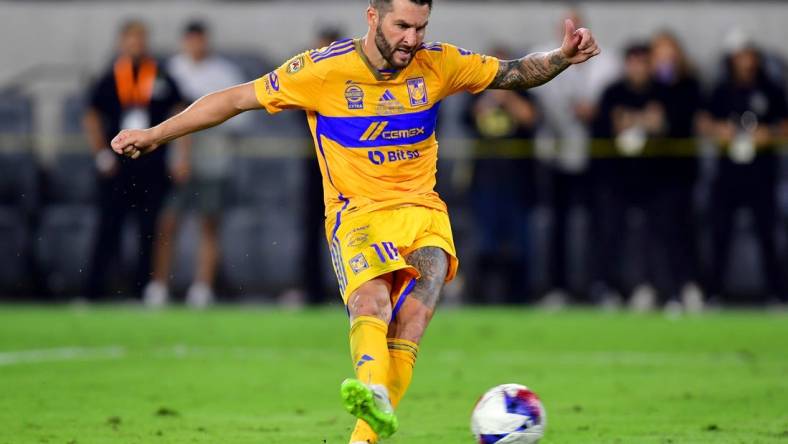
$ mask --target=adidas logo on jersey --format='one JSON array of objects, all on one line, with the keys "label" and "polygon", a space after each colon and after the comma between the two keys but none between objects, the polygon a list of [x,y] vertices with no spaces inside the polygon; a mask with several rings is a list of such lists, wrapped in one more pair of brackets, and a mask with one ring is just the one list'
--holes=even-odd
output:
[{"label": "adidas logo on jersey", "polygon": [[402,113],[405,111],[405,107],[396,98],[391,92],[388,88],[380,98],[377,106],[376,111],[378,115],[389,115]]}]

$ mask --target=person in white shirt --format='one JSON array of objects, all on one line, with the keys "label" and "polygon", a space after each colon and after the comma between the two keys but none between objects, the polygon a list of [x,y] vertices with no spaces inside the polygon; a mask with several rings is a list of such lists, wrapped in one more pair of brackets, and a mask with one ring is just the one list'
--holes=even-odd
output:
[{"label": "person in white shirt", "polygon": [[[156,241],[152,277],[144,292],[144,300],[147,306],[164,306],[169,300],[168,280],[173,254],[173,248],[180,215],[188,210],[197,211],[200,221],[200,242],[194,279],[186,295],[186,304],[195,307],[205,307],[214,301],[213,287],[219,254],[218,230],[228,175],[230,170],[231,154],[227,148],[231,141],[228,130],[233,131],[232,123],[204,131],[194,136],[191,149],[185,147],[175,152],[173,158],[173,177],[176,187],[167,200],[165,210],[159,220],[159,235]],[[210,50],[208,29],[204,23],[195,21],[187,24],[183,33],[182,51],[169,60],[168,71],[180,88],[187,101],[192,102],[205,94],[241,83],[245,80],[239,68]]]},{"label": "person in white shirt", "polygon": [[[570,298],[567,272],[570,262],[567,250],[569,234],[568,230],[572,212],[578,207],[590,209],[588,192],[590,184],[588,177],[588,164],[594,154],[591,146],[590,125],[596,115],[596,107],[603,89],[617,77],[620,70],[620,61],[610,52],[601,54],[592,61],[581,66],[532,91],[542,105],[543,121],[537,136],[537,155],[552,165],[550,192],[551,209],[553,222],[551,231],[549,272],[551,289],[541,302],[547,306],[563,306]],[[575,7],[564,11],[564,16],[583,26],[587,24],[581,11]],[[553,47],[552,41],[544,47]]]}]

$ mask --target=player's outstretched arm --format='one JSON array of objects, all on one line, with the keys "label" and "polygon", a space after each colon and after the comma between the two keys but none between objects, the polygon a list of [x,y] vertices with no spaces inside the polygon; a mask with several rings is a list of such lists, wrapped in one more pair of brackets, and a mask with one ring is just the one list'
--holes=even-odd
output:
[{"label": "player's outstretched arm", "polygon": [[185,110],[156,126],[152,128],[139,130],[122,130],[111,142],[111,147],[117,153],[136,159],[141,155],[151,152],[163,144],[190,133],[215,126],[245,111],[262,108],[256,97],[253,82],[249,82],[206,95],[196,101]]},{"label": "player's outstretched arm", "polygon": [[501,60],[499,70],[495,78],[487,88],[491,89],[522,90],[542,85],[555,77],[571,65],[581,63],[600,53],[599,49],[591,32],[585,28],[576,29],[573,22],[567,18],[564,23],[565,32],[562,47],[546,53],[534,53],[517,60]]}]

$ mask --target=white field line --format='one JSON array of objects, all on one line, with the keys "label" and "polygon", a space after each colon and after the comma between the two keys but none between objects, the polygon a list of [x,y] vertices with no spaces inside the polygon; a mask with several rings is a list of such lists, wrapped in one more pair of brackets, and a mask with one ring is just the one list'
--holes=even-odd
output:
[{"label": "white field line", "polygon": [[24,350],[14,351],[0,352],[0,367],[23,364],[56,362],[61,361],[89,361],[94,360],[117,359],[123,358],[126,354],[126,349],[119,346],[109,346],[107,347],[67,347],[47,349]]},{"label": "white field line", "polygon": [[[628,366],[657,366],[690,364],[731,364],[736,365],[747,364],[749,360],[732,351],[711,353],[614,351],[608,352],[583,352],[561,351],[557,352],[512,350],[511,352],[495,351],[475,353],[474,358],[496,363],[547,363],[558,366],[607,366],[611,365]],[[138,351],[140,356],[169,359],[182,359],[219,356],[243,360],[270,360],[283,359],[287,360],[314,359],[330,360],[344,355],[344,350],[309,349],[299,348],[289,350],[275,347],[202,346],[197,345],[173,345]],[[84,361],[122,359],[128,357],[129,351],[123,346],[89,347],[69,346],[60,348],[24,350],[0,352],[0,367],[24,364],[44,363],[66,361]],[[468,352],[456,349],[434,350],[430,359],[448,363],[462,362],[468,359]],[[760,355],[756,361],[763,362],[773,362],[775,357]]]}]

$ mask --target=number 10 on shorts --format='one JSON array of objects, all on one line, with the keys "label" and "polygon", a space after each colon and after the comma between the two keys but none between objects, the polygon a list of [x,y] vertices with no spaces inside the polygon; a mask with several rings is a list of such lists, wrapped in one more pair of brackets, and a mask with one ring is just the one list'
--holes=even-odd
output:
[{"label": "number 10 on shorts", "polygon": [[373,243],[372,246],[375,250],[379,259],[382,263],[386,263],[388,259],[389,260],[395,260],[399,258],[399,254],[398,250],[392,242]]}]

